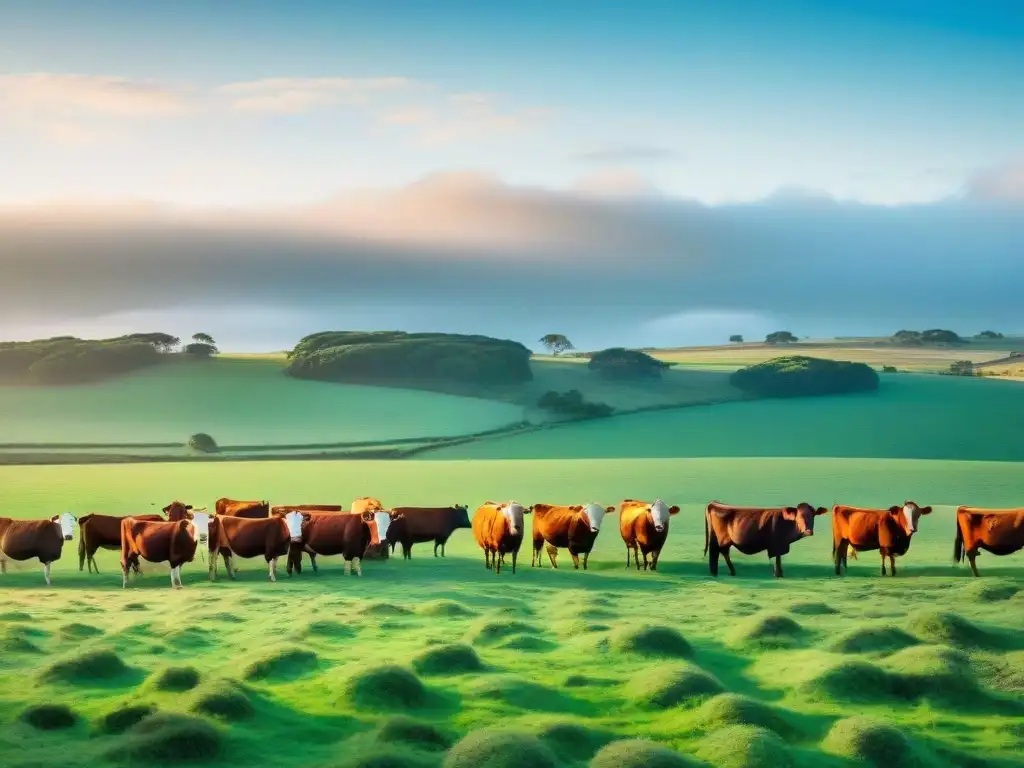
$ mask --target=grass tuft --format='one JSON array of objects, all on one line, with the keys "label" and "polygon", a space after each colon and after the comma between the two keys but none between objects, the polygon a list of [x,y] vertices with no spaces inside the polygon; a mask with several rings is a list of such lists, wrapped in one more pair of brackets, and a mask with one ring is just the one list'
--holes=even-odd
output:
[{"label": "grass tuft", "polygon": [[714,697],[703,704],[697,713],[697,720],[704,731],[711,732],[727,726],[740,725],[761,727],[784,736],[790,734],[793,730],[784,718],[773,708],[759,701],[741,695],[726,693]]},{"label": "grass tuft", "polygon": [[407,616],[413,613],[410,609],[404,607],[393,603],[382,601],[372,601],[364,605],[360,612],[364,615],[376,617],[390,617]]},{"label": "grass tuft", "polygon": [[157,763],[168,764],[207,762],[215,760],[220,756],[223,746],[221,733],[215,726],[198,718],[185,715],[156,713],[147,717],[131,728],[107,754],[108,758],[114,761],[147,764]]},{"label": "grass tuft", "polygon": [[499,702],[505,705],[532,712],[562,712],[572,709],[576,702],[570,697],[550,687],[510,675],[502,675],[481,680],[472,689],[472,695],[480,701]]},{"label": "grass tuft", "polygon": [[929,642],[961,648],[991,648],[1000,646],[999,638],[980,628],[958,614],[951,612],[927,610],[917,612],[911,616],[908,626],[911,633]]},{"label": "grass tuft", "polygon": [[312,638],[346,639],[355,636],[356,632],[352,627],[333,620],[319,620],[310,622],[306,628],[302,633],[303,637]]},{"label": "grass tuft", "polygon": [[531,635],[519,635],[510,637],[501,643],[496,647],[505,650],[511,650],[531,652],[547,652],[558,648],[557,643]]},{"label": "grass tuft", "polygon": [[97,628],[92,626],[80,623],[70,623],[60,628],[59,632],[61,639],[72,641],[79,641],[93,638],[104,634],[103,630]]},{"label": "grass tuft", "polygon": [[446,600],[442,599],[432,601],[425,603],[419,607],[418,613],[426,616],[456,618],[474,616],[475,612],[462,604],[452,600]]},{"label": "grass tuft", "polygon": [[532,624],[512,619],[498,619],[485,622],[477,628],[473,636],[472,643],[482,645],[494,645],[515,635],[526,634],[536,634],[538,630]]},{"label": "grass tuft", "polygon": [[612,681],[605,678],[597,678],[580,674],[570,674],[563,680],[563,686],[569,688],[606,687],[612,684]]},{"label": "grass tuft", "polygon": [[594,754],[608,743],[612,737],[607,733],[590,728],[583,724],[571,721],[561,721],[546,724],[537,731],[537,736],[561,759],[566,762],[589,760]]},{"label": "grass tuft", "polygon": [[199,690],[191,705],[191,711],[195,713],[218,718],[230,723],[247,719],[253,716],[255,711],[252,703],[245,689],[240,685],[232,681],[221,680],[212,683]]},{"label": "grass tuft", "polygon": [[788,612],[800,615],[815,616],[834,615],[840,613],[836,609],[822,602],[800,602],[790,605],[787,609]]},{"label": "grass tuft", "polygon": [[33,616],[25,612],[17,611],[9,611],[0,614],[0,621],[7,622],[24,622],[33,621]]},{"label": "grass tuft", "polygon": [[350,754],[338,761],[330,764],[331,768],[435,768],[441,763],[437,756],[418,753],[406,747],[390,747],[376,746],[367,751]]},{"label": "grass tuft", "polygon": [[101,733],[108,735],[120,735],[139,724],[143,720],[156,713],[156,709],[153,705],[145,704],[137,704],[120,707],[106,714],[99,722],[98,727]]},{"label": "grass tuft", "polygon": [[630,739],[617,741],[607,745],[598,752],[590,763],[590,768],[694,768],[702,764],[654,742],[644,739]]},{"label": "grass tuft", "polygon": [[437,729],[433,725],[402,716],[397,716],[388,720],[381,725],[376,734],[376,741],[385,744],[402,744],[425,750],[445,750],[450,747],[451,741],[447,736]]},{"label": "grass tuft", "polygon": [[555,756],[545,744],[535,737],[526,733],[500,729],[482,729],[470,733],[455,745],[448,753],[443,764],[444,768],[519,768],[524,765],[533,768],[557,768],[558,762]]},{"label": "grass tuft", "polygon": [[29,654],[36,654],[43,652],[31,639],[31,631],[24,627],[14,625],[4,628],[0,634],[0,654],[8,655]]},{"label": "grass tuft", "polygon": [[319,667],[319,658],[315,652],[299,648],[284,648],[273,652],[261,659],[252,662],[246,669],[244,673],[244,679],[252,681],[280,680],[293,680],[312,673]]},{"label": "grass tuft", "polygon": [[193,689],[200,684],[200,673],[195,668],[188,666],[181,667],[170,667],[166,668],[156,675],[153,680],[153,686],[158,690],[166,692],[185,692]]},{"label": "grass tuft", "polygon": [[791,768],[795,765],[792,755],[787,745],[778,735],[767,729],[752,726],[734,725],[715,731],[702,741],[697,751],[697,756],[719,768]]},{"label": "grass tuft", "polygon": [[358,707],[363,708],[385,710],[422,708],[427,704],[428,694],[426,689],[415,673],[396,665],[386,665],[364,670],[351,677],[346,684],[346,695]]},{"label": "grass tuft", "polygon": [[42,682],[80,684],[114,680],[129,673],[130,669],[117,654],[109,650],[96,650],[82,653],[53,663],[41,673]]},{"label": "grass tuft", "polygon": [[828,650],[837,653],[878,653],[895,651],[915,645],[919,642],[915,637],[896,627],[886,626],[869,626],[854,629],[838,636],[828,645]]},{"label": "grass tuft", "polygon": [[717,679],[694,665],[681,664],[673,667],[662,665],[649,668],[635,675],[627,685],[627,692],[633,700],[642,706],[653,709],[665,709],[687,702],[723,692],[723,687]]},{"label": "grass tuft", "polygon": [[865,763],[876,768],[923,768],[935,762],[929,759],[895,727],[865,717],[851,717],[835,722],[823,742],[822,747],[825,751],[839,756]]},{"label": "grass tuft", "polygon": [[765,650],[792,648],[799,645],[805,634],[803,627],[792,618],[784,614],[763,614],[753,616],[738,624],[730,634],[728,640],[735,646]]},{"label": "grass tuft", "polygon": [[991,603],[1009,600],[1021,593],[1021,588],[1012,584],[988,583],[981,581],[975,581],[960,589],[960,593],[967,603]]},{"label": "grass tuft", "polygon": [[450,675],[470,673],[480,671],[485,668],[476,652],[472,647],[461,644],[438,645],[425,651],[414,659],[412,665],[417,673],[428,676],[435,675]]},{"label": "grass tuft", "polygon": [[149,610],[148,606],[145,604],[136,602],[124,604],[122,610],[126,612],[141,612]]},{"label": "grass tuft", "polygon": [[36,729],[45,731],[69,729],[75,726],[78,721],[78,715],[69,707],[62,704],[42,704],[27,708],[22,712],[20,719],[27,724]]},{"label": "grass tuft", "polygon": [[678,658],[690,658],[693,654],[693,648],[678,631],[669,627],[661,626],[646,626],[638,628],[624,628],[613,633],[611,637],[612,648],[623,653],[631,653],[647,657]]}]

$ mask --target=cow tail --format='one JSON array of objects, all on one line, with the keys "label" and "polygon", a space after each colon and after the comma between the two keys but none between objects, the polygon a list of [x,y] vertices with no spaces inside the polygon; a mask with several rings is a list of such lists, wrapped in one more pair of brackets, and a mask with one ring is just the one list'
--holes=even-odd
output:
[{"label": "cow tail", "polygon": [[87,555],[86,540],[86,530],[84,527],[80,527],[79,535],[78,552],[80,571],[84,569]]},{"label": "cow tail", "polygon": [[954,554],[953,552],[954,563],[958,563],[962,562],[964,554],[964,541],[962,529],[959,520],[959,513],[957,513],[955,517],[956,529],[956,535],[954,545]]},{"label": "cow tail", "polygon": [[705,557],[708,554],[710,537],[709,528],[709,511],[707,508],[705,511],[704,528],[705,526],[705,542],[704,553]]}]

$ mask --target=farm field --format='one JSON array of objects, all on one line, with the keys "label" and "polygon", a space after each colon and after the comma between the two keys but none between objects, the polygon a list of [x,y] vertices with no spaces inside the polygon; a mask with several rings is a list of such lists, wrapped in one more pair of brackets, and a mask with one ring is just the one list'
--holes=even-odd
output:
[{"label": "farm field", "polygon": [[[99,556],[100,575],[79,573],[70,541],[47,589],[39,565],[21,565],[0,579],[4,601],[0,613],[0,760],[6,766],[148,765],[180,761],[209,766],[266,764],[304,766],[602,766],[639,765],[788,766],[1021,766],[1024,704],[1024,556],[979,558],[980,580],[951,565],[954,506],[1020,504],[1020,465],[1009,462],[762,458],[632,460],[295,462],[0,468],[0,508],[21,517],[101,510],[125,514],[178,498],[200,506],[222,495],[266,498],[283,503],[341,501],[372,493],[389,505],[467,503],[473,508],[488,498],[577,503],[659,496],[681,505],[658,573],[627,571],[614,515],[607,518],[588,571],[532,567],[525,547],[518,572],[487,573],[469,531],[457,531],[443,560],[418,544],[411,560],[367,561],[363,578],[343,577],[339,563],[270,585],[261,561],[244,561],[238,582],[209,584],[201,561],[185,567],[183,592],[171,592],[166,570],[151,565],[137,585],[122,591],[114,552]],[[766,558],[736,556],[738,577],[711,579],[702,560],[704,503],[713,498],[734,503],[894,504],[909,497],[933,507],[894,579],[879,577],[876,553],[863,553],[842,579],[831,573],[830,517],[818,518],[817,536],[797,543],[784,561],[786,578],[773,580]],[[678,755],[629,763],[607,742],[640,736]],[[488,748],[503,758],[489,762],[480,757]]]}]

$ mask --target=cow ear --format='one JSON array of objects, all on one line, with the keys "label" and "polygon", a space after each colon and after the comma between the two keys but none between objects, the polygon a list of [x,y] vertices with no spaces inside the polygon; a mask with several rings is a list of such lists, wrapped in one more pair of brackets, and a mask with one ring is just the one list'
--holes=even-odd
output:
[{"label": "cow ear", "polygon": [[901,511],[901,507],[894,505],[895,506],[891,506],[888,510],[890,514],[894,515],[898,515]]},{"label": "cow ear", "polygon": [[669,511],[670,515],[674,515],[679,514],[680,510],[679,506],[675,505],[671,507],[670,507]]},{"label": "cow ear", "polygon": [[193,509],[193,505],[189,504],[184,506],[187,510],[189,510]]},{"label": "cow ear", "polygon": [[312,517],[311,513],[307,512],[303,513],[302,512],[303,522],[309,522],[312,518]]},{"label": "cow ear", "polygon": [[784,519],[791,521],[796,520],[797,514],[797,509],[793,507],[784,507],[782,511]]},{"label": "cow ear", "polygon": [[927,507],[923,507],[919,508],[920,513],[924,515],[927,515],[931,513],[933,509],[932,506],[925,506]]},{"label": "cow ear", "polygon": [[527,514],[531,514],[533,511],[535,505],[531,505],[528,507],[524,508],[524,515]]},{"label": "cow ear", "polygon": [[162,511],[163,513],[168,514],[171,507],[171,505],[168,505],[164,507],[163,506]]},{"label": "cow ear", "polygon": [[54,515],[50,520],[52,523],[56,523],[60,521],[60,516],[58,515]]},{"label": "cow ear", "polygon": [[605,508],[606,514],[614,514],[617,508],[613,506],[609,506]]},{"label": "cow ear", "polygon": [[818,507],[816,511],[815,510],[815,515],[818,516],[824,515],[828,513],[828,509],[824,507]]}]

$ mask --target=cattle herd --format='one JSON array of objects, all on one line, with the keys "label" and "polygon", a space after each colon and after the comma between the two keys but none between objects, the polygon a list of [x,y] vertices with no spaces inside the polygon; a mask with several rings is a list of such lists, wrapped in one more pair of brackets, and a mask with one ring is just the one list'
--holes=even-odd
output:
[{"label": "cattle herd", "polygon": [[[77,518],[68,512],[43,520],[22,520],[0,517],[0,573],[6,573],[7,561],[40,560],[47,584],[51,584],[51,568],[79,524],[79,569],[99,572],[94,556],[99,549],[120,550],[123,587],[127,587],[130,574],[141,575],[140,561],[169,564],[172,588],[181,588],[181,566],[194,560],[196,554],[208,552],[209,579],[216,580],[219,558],[231,579],[235,577],[235,558],[265,558],[270,582],[276,581],[278,558],[286,557],[288,575],[301,572],[304,554],[316,572],[316,556],[342,555],[346,574],[362,575],[361,560],[388,557],[400,543],[404,558],[410,558],[413,544],[433,542],[435,557],[445,555],[445,545],[456,529],[470,529],[483,554],[486,568],[499,574],[508,554],[514,574],[525,533],[525,516],[532,515],[531,566],[542,566],[544,553],[556,569],[559,550],[567,548],[575,567],[585,569],[605,516],[618,512],[619,530],[626,549],[626,567],[655,571],[674,515],[680,510],[658,499],[651,503],[627,499],[618,506],[537,504],[527,507],[515,501],[484,503],[470,519],[467,506],[385,508],[378,499],[359,497],[346,512],[341,505],[272,505],[266,501],[217,500],[214,513],[176,501],[163,508],[163,514],[124,516],[87,514]],[[715,502],[705,508],[705,553],[711,575],[717,576],[720,556],[733,576],[732,548],[746,555],[766,553],[778,578],[783,576],[781,559],[795,542],[813,535],[815,518],[830,511],[802,502],[792,507],[738,507]],[[832,509],[834,573],[841,575],[850,553],[878,550],[882,558],[881,573],[896,575],[895,558],[906,554],[921,517],[933,510],[910,501],[884,510],[835,505]],[[958,507],[953,558],[958,563],[966,556],[974,576],[979,576],[975,560],[981,550],[1004,556],[1024,549],[1024,509],[987,509]]]}]

